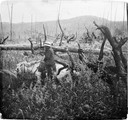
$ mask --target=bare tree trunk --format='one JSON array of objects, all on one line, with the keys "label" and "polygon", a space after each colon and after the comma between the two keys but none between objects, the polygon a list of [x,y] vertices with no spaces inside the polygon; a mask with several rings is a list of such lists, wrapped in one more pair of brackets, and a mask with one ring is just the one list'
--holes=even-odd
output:
[{"label": "bare tree trunk", "polygon": [[1,14],[0,13],[0,17],[1,27],[2,35],[2,39],[4,37],[3,26]]},{"label": "bare tree trunk", "polygon": [[32,21],[33,23],[32,18],[32,14],[31,17],[31,39],[32,37]]},{"label": "bare tree trunk", "polygon": [[60,47],[62,44],[63,37],[65,36],[65,35],[60,23],[59,19],[58,17],[58,21],[59,27],[61,31],[61,37],[59,45]]},{"label": "bare tree trunk", "polygon": [[104,39],[104,40],[101,46],[100,53],[98,59],[100,61],[101,61],[103,57],[103,53],[104,47],[106,40],[105,36]]},{"label": "bare tree trunk", "polygon": [[88,38],[91,38],[89,32],[87,28],[85,27],[87,31],[87,34]]},{"label": "bare tree trunk", "polygon": [[47,40],[46,31],[43,23],[43,28],[44,34],[44,38],[43,45]]},{"label": "bare tree trunk", "polygon": [[59,45],[60,47],[62,44],[62,42],[64,35],[62,32],[61,37]]},{"label": "bare tree trunk", "polygon": [[[114,104],[113,105],[113,112],[112,110],[113,114],[115,111],[115,113],[119,111],[118,108],[118,107],[120,104],[118,98],[119,93],[119,89],[120,89],[117,83],[118,83],[117,81],[121,80],[124,84],[123,88],[124,87],[127,88],[127,63],[126,63],[127,61],[122,52],[122,51],[121,47],[125,44],[128,39],[128,38],[121,39],[119,43],[118,41],[117,43],[116,38],[112,37],[110,30],[105,26],[98,26],[95,22],[93,23],[97,26],[97,30],[98,28],[104,35],[108,40],[110,43],[110,44],[112,47],[113,54],[112,54],[114,59],[117,71],[116,76],[115,78],[114,76],[111,78],[109,79],[112,80],[113,85],[109,85],[110,90],[112,95],[113,95]],[[123,105],[121,111],[122,112],[126,112],[126,102],[124,101],[123,103]],[[125,98],[126,94],[125,96],[126,93],[124,92],[124,100],[127,98]]]},{"label": "bare tree trunk", "polygon": [[128,30],[128,2],[127,4],[127,32]]},{"label": "bare tree trunk", "polygon": [[13,36],[12,28],[12,24],[13,12],[13,4],[12,4],[11,8],[11,12],[10,25],[10,40],[12,40],[12,34]]},{"label": "bare tree trunk", "polygon": [[[95,22],[93,23],[97,26],[97,30],[98,28],[104,35],[108,40],[109,41],[111,46],[112,46],[113,56],[115,61],[116,69],[117,67],[119,77],[123,77],[126,76],[126,70],[127,66],[126,61],[127,61],[122,52],[122,51],[121,47],[125,44],[128,39],[128,38],[126,38],[122,39],[118,44],[116,41],[112,36],[110,31],[108,27],[104,26],[98,26]],[[126,84],[126,79],[122,79],[123,80]]]}]

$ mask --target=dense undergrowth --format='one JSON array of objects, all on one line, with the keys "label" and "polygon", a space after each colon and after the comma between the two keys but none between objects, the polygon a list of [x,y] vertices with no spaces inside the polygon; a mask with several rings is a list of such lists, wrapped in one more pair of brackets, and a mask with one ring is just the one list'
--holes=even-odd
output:
[{"label": "dense undergrowth", "polygon": [[[66,119],[73,120],[78,118],[85,119],[113,119],[113,118],[117,119],[124,118],[126,115],[127,110],[126,106],[127,102],[126,93],[126,89],[121,81],[119,81],[117,85],[118,90],[118,94],[116,100],[111,92],[110,87],[107,83],[100,78],[100,73],[95,73],[86,66],[86,64],[80,64],[78,61],[78,56],[73,55],[76,64],[79,69],[77,70],[81,73],[81,77],[74,74],[73,73],[72,78],[74,82],[73,86],[68,82],[65,80],[69,78],[67,77],[63,78],[61,82],[62,86],[60,85],[56,85],[54,81],[48,80],[47,78],[43,81],[45,81],[45,85],[39,84],[41,83],[36,83],[36,78],[33,73],[24,73],[20,76],[19,76],[15,82],[15,89],[7,88],[9,89],[3,89],[2,94],[2,104],[1,108],[2,112],[4,118],[12,119],[13,118],[18,119],[22,118],[27,119],[27,118],[34,119],[42,120],[47,119],[51,119],[55,120]],[[89,62],[96,62],[94,61],[98,58],[92,54],[87,54],[89,55],[86,55]],[[103,58],[105,59],[104,66],[110,64],[108,65],[113,64],[113,62],[111,58]]]}]

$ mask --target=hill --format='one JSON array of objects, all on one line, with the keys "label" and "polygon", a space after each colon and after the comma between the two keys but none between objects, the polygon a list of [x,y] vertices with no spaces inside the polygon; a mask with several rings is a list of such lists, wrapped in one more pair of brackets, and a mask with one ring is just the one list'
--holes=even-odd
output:
[{"label": "hill", "polygon": [[[101,18],[93,16],[82,16],[73,18],[70,19],[60,20],[61,25],[64,30],[66,34],[75,33],[77,32],[79,37],[84,32],[86,32],[85,25],[89,30],[90,31],[94,31],[95,29],[95,25],[94,27],[93,21],[97,21],[95,22],[100,25],[101,24],[107,25],[111,30],[112,32],[116,29],[115,28],[123,29],[123,22],[113,22],[109,21],[106,19]],[[34,32],[43,33],[43,25],[44,23],[47,33],[47,34],[52,35],[52,36],[60,32],[57,21],[49,21],[47,22],[41,22],[25,23],[13,23],[13,38],[17,38],[21,37],[26,39],[26,38],[31,36],[31,29]],[[9,34],[10,28],[9,23],[3,23],[3,30],[5,35],[8,34]],[[126,22],[124,22],[124,26],[126,30]]]}]

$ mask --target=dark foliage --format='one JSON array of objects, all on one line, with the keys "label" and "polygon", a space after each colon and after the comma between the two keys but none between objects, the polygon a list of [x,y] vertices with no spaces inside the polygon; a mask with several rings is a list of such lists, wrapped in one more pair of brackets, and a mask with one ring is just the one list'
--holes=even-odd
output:
[{"label": "dark foliage", "polygon": [[[94,119],[122,119],[126,118],[127,106],[126,89],[124,83],[120,80],[117,84],[117,92],[111,91],[113,89],[113,85],[116,78],[116,71],[114,67],[105,66],[99,70],[96,63],[92,61],[98,58],[89,54],[88,58],[89,64],[82,64],[78,63],[78,56],[73,55],[73,59],[75,60],[75,66],[81,74],[80,76],[72,73],[72,78],[73,84],[70,80],[68,83],[69,77],[65,76],[59,83],[55,80],[57,79],[51,80],[46,79],[42,78],[42,84],[37,82],[37,79],[34,74],[30,72],[24,73],[18,76],[16,84],[18,90],[12,89],[14,88],[4,89],[2,92],[3,95],[1,108],[3,117],[6,119],[21,119],[25,118],[42,120],[41,119],[54,119],[58,120],[63,119],[75,120],[80,119],[89,119],[87,120]],[[105,60],[110,64],[111,65],[109,60]],[[8,78],[8,82],[9,80],[11,78]]]}]

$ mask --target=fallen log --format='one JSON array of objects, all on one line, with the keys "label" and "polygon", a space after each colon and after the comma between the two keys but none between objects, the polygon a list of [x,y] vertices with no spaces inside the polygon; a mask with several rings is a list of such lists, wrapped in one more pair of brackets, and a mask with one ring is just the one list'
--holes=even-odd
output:
[{"label": "fallen log", "polygon": [[[13,45],[9,44],[11,45],[0,45],[0,49],[3,50],[31,50],[31,46],[29,45],[21,45],[19,44]],[[56,46],[52,46],[53,50],[56,52],[63,52],[63,53],[67,52],[65,47],[60,46],[62,47]],[[83,53],[87,54],[88,53],[92,52],[94,54],[99,55],[100,50],[94,50],[87,49],[83,50]],[[76,53],[78,53],[78,50],[80,49],[70,47],[68,48],[69,52]],[[41,46],[41,47],[38,45],[33,45],[33,49],[36,50],[43,48],[45,46]],[[110,52],[111,51],[106,51],[108,50],[104,51],[104,55],[108,56]]]}]

